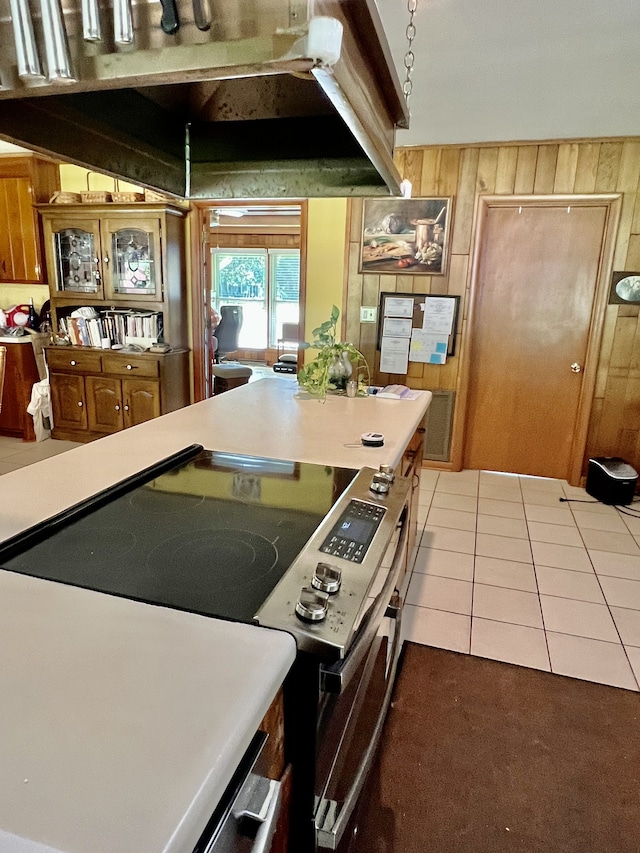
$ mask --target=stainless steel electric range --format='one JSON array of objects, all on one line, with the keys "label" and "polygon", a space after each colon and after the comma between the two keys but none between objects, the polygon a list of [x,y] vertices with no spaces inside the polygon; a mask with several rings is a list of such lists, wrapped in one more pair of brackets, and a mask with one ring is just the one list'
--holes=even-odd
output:
[{"label": "stainless steel electric range", "polygon": [[[195,444],[0,545],[1,569],[212,617],[253,623],[290,632],[295,637],[299,653],[285,688],[286,756],[294,768],[291,850],[300,853],[347,844],[344,833],[373,755],[390,696],[399,647],[400,591],[406,563],[406,523],[409,482],[387,470],[349,469],[207,451]],[[213,839],[203,839],[197,850],[214,850]]]}]

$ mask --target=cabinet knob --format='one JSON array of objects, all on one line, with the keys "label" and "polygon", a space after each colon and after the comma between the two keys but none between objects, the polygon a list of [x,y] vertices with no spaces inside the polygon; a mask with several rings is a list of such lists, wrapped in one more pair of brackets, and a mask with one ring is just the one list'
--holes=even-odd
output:
[{"label": "cabinet knob", "polygon": [[127,370],[131,370],[135,369],[136,366],[135,365],[127,364],[126,367]]},{"label": "cabinet knob", "polygon": [[120,411],[120,406],[118,405],[115,406],[115,411]]},{"label": "cabinet knob", "polygon": [[81,407],[83,406],[83,402],[82,401],[78,401],[77,405],[79,406],[77,407]]},{"label": "cabinet knob", "polygon": [[124,408],[125,411],[129,411],[129,405],[125,405]]},{"label": "cabinet knob", "polygon": [[103,259],[103,263],[106,265],[108,265],[110,261],[108,256],[104,256]]},{"label": "cabinet knob", "polygon": [[71,360],[70,363],[71,366],[76,366],[77,364],[78,363],[74,360]]}]

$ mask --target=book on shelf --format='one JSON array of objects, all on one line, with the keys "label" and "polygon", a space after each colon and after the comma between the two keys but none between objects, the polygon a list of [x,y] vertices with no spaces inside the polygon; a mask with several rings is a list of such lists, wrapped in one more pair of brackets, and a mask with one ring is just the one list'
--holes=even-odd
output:
[{"label": "book on shelf", "polygon": [[103,340],[108,340],[110,345],[117,344],[124,346],[131,343],[147,348],[160,339],[163,333],[163,312],[147,312],[116,308],[100,310],[97,317],[87,318],[80,316],[60,316],[59,321],[59,332],[67,337],[74,346],[87,346],[101,348]]}]

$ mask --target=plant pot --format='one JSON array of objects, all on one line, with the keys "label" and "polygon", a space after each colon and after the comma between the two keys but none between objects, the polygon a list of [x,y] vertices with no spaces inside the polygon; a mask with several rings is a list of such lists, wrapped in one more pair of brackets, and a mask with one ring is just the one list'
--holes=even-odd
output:
[{"label": "plant pot", "polygon": [[353,368],[348,352],[344,352],[340,355],[336,355],[332,363],[328,369],[330,381],[333,386],[338,390],[345,390],[347,381],[351,378]]}]

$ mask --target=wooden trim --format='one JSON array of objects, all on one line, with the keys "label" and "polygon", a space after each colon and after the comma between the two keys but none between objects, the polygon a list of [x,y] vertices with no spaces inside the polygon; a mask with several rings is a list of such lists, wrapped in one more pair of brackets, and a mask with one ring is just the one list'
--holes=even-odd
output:
[{"label": "wooden trim", "polygon": [[463,464],[469,388],[470,354],[470,341],[473,331],[475,310],[478,297],[478,282],[483,236],[489,208],[502,207],[517,207],[521,205],[549,207],[565,205],[575,207],[580,206],[605,205],[608,209],[588,338],[588,342],[575,430],[567,478],[570,484],[579,485],[587,442],[589,422],[596,384],[599,354],[603,331],[610,275],[612,271],[616,237],[623,199],[620,193],[610,194],[491,196],[478,196],[474,216],[472,258],[467,285],[469,290],[466,327],[468,333],[462,336],[462,340],[457,388],[457,401],[452,432],[451,461],[454,470],[461,470]]},{"label": "wooden trim", "polygon": [[636,136],[631,136],[608,137],[561,138],[534,140],[527,139],[519,140],[481,141],[475,142],[471,141],[462,143],[442,143],[407,145],[396,148],[396,158],[404,152],[446,149],[485,148],[507,148],[513,146],[521,147],[526,146],[538,147],[544,145],[575,144],[580,145],[607,142],[630,142],[640,139]]},{"label": "wooden trim", "polygon": [[202,309],[204,289],[206,285],[206,272],[208,264],[208,259],[205,255],[202,236],[204,232],[205,218],[208,207],[201,204],[194,204],[189,214],[190,230],[191,310],[194,403],[205,399],[207,395],[205,325]]},{"label": "wooden trim", "polygon": [[[213,200],[191,202],[192,207],[189,216],[191,227],[190,258],[191,262],[191,313],[194,391],[194,402],[198,402],[207,398],[208,382],[208,349],[206,341],[206,329],[204,317],[204,310],[200,311],[208,282],[209,251],[205,251],[204,235],[210,233],[208,214],[212,208],[233,205],[245,207],[259,204],[280,205],[300,204],[300,227],[299,242],[300,264],[300,328],[304,330],[306,301],[306,278],[308,222],[308,203],[306,199],[253,199],[249,202],[217,202]],[[245,358],[256,358],[262,355],[266,360],[271,350],[262,351],[246,351]]]}]

